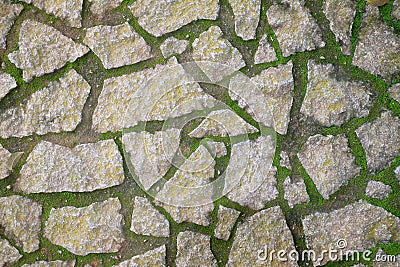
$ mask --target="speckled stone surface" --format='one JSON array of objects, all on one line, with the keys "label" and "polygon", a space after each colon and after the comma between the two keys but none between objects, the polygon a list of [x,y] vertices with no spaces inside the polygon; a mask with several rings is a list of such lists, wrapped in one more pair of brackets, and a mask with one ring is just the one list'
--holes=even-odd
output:
[{"label": "speckled stone surface", "polygon": [[375,198],[381,200],[382,200],[388,197],[392,192],[391,186],[390,186],[378,181],[369,181],[366,188],[366,194],[368,197]]},{"label": "speckled stone surface", "polygon": [[268,35],[266,34],[264,35],[263,35],[260,41],[256,52],[254,58],[254,64],[257,64],[266,63],[278,60],[274,49],[268,41]]},{"label": "speckled stone surface", "polygon": [[236,221],[240,214],[240,212],[234,209],[225,207],[223,206],[219,206],[218,213],[217,218],[218,216],[218,222],[214,232],[215,237],[227,241],[230,237],[232,228],[233,228]]},{"label": "speckled stone surface", "polygon": [[187,48],[189,44],[189,41],[187,40],[181,40],[174,37],[169,37],[161,44],[160,49],[164,58],[167,58],[174,54],[180,54],[184,52]]},{"label": "speckled stone surface", "polygon": [[6,264],[10,265],[17,262],[22,256],[16,248],[11,245],[8,241],[4,239],[0,239],[0,266],[6,266]]},{"label": "speckled stone surface", "polygon": [[18,86],[15,80],[10,74],[6,73],[0,71],[0,100],[12,89]]},{"label": "speckled stone surface", "polygon": [[261,0],[228,0],[231,6],[235,17],[235,28],[236,34],[244,40],[248,40],[255,39],[256,35],[256,30],[259,22],[260,14]]},{"label": "speckled stone surface", "polygon": [[143,254],[142,254],[135,256],[128,260],[124,261],[119,264],[114,266],[115,267],[129,267],[150,266],[157,266],[162,267],[166,266],[166,246],[164,245],[155,249],[148,251]]},{"label": "speckled stone surface", "polygon": [[13,4],[10,2],[5,0],[1,0],[0,3],[0,48],[5,49],[6,47],[6,37],[14,22],[23,9],[23,6],[19,4]]}]

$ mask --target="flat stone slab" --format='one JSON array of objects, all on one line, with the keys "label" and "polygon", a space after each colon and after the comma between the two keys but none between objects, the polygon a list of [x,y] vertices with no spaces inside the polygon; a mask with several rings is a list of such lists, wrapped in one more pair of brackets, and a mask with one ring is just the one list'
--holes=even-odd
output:
[{"label": "flat stone slab", "polygon": [[124,181],[124,177],[122,157],[117,146],[113,140],[106,140],[95,143],[83,144],[70,148],[44,141],[40,142],[29,155],[26,163],[22,168],[15,184],[15,190],[25,193],[41,193],[62,192],[66,191],[73,192],[89,192],[100,189],[108,188],[120,184]]},{"label": "flat stone slab", "polygon": [[2,138],[15,137],[22,137],[34,134],[43,135],[49,133],[59,133],[63,131],[73,131],[81,121],[81,113],[87,98],[90,92],[90,85],[73,69],[66,74],[66,75],[55,81],[51,82],[46,87],[35,92],[17,106],[4,111],[0,115],[0,135]]},{"label": "flat stone slab", "polygon": [[115,26],[105,26],[101,25],[86,29],[86,34],[83,41],[100,59],[106,69],[115,68],[136,63],[151,58],[151,47],[147,45],[144,39],[127,23]]},{"label": "flat stone slab", "polygon": [[17,249],[10,244],[6,239],[1,239],[0,237],[0,266],[11,266],[12,264],[17,262],[22,256]]},{"label": "flat stone slab", "polygon": [[266,34],[261,38],[256,52],[254,58],[254,64],[269,63],[267,62],[277,61],[278,59],[275,51],[271,44],[268,41],[268,35]]},{"label": "flat stone slab", "polygon": [[219,8],[218,0],[200,0],[195,2],[190,0],[176,1],[160,0],[162,1],[142,0],[138,0],[131,5],[130,9],[133,15],[138,18],[138,24],[148,32],[157,37],[159,37],[165,34],[176,30],[193,21],[204,19],[213,20],[217,19]]},{"label": "flat stone slab", "polygon": [[52,243],[63,247],[72,253],[77,255],[84,256],[93,253],[110,253],[119,251],[124,240],[122,232],[122,223],[123,217],[120,213],[121,205],[118,198],[111,198],[102,202],[96,202],[88,206],[79,208],[70,206],[59,208],[52,208],[48,219],[45,225],[44,236]]},{"label": "flat stone slab", "polygon": [[114,266],[115,267],[131,267],[150,266],[165,267],[166,265],[166,246],[164,245],[152,250],[148,251],[143,254],[142,254],[135,256],[128,260],[124,261],[119,264]]},{"label": "flat stone slab", "polygon": [[182,54],[187,48],[189,44],[189,41],[187,40],[180,40],[172,36],[173,37],[169,37],[161,44],[160,49],[164,58],[167,58],[175,54]]},{"label": "flat stone slab", "polygon": [[219,206],[217,218],[218,218],[218,222],[215,229],[214,230],[214,234],[216,238],[221,239],[226,241],[230,238],[231,232],[233,228],[236,221],[240,214],[240,212],[234,209],[225,207],[221,205],[222,206]]},{"label": "flat stone slab", "polygon": [[61,68],[69,62],[73,62],[87,53],[90,50],[85,46],[75,42],[70,38],[65,36],[59,31],[52,27],[42,23],[28,19],[23,22],[21,26],[18,44],[19,49],[16,51],[8,55],[9,60],[19,68],[23,70],[23,79],[28,82],[32,80],[32,78],[41,76],[45,74],[52,73],[53,71]]},{"label": "flat stone slab", "polygon": [[90,4],[91,2],[89,9],[92,13],[97,15],[102,16],[107,12],[117,7],[121,4],[123,0],[89,0]]},{"label": "flat stone slab", "polygon": [[[0,100],[6,95],[7,95],[10,90],[18,86],[15,80],[10,74],[3,72],[0,71]],[[1,2],[0,5],[1,7]]]},{"label": "flat stone slab", "polygon": [[335,136],[330,135],[324,136],[318,134],[314,136],[311,136],[303,146],[301,150],[298,154],[298,158],[308,174],[313,181],[323,198],[328,199],[334,193],[339,190],[341,186],[346,185],[350,179],[355,178],[360,173],[361,167],[357,166],[355,162],[355,157],[352,153],[348,144],[349,142],[347,137],[343,134]]},{"label": "flat stone slab", "polygon": [[390,96],[398,102],[400,103],[400,83],[396,84],[390,87],[389,90]]},{"label": "flat stone slab", "polygon": [[377,181],[369,181],[366,188],[366,194],[368,197],[375,198],[381,200],[385,199],[386,198],[392,193],[392,189],[390,185],[387,185],[381,182]]},{"label": "flat stone slab", "polygon": [[261,0],[228,0],[231,6],[234,14],[235,20],[235,28],[236,34],[244,40],[250,40],[256,38],[256,30],[259,22],[260,14]]},{"label": "flat stone slab", "polygon": [[74,267],[76,262],[76,260],[64,261],[58,260],[54,260],[56,261],[38,261],[34,263],[30,264],[25,264],[21,266],[23,267]]},{"label": "flat stone slab", "polygon": [[287,177],[284,182],[283,184],[284,190],[284,197],[288,202],[289,207],[292,208],[296,205],[309,202],[310,200],[309,196],[307,192],[306,186],[303,179],[299,177],[294,176],[292,177]]},{"label": "flat stone slab", "polygon": [[1,1],[0,4],[0,10],[2,10],[2,12],[0,18],[0,48],[2,49],[6,49],[6,37],[8,34],[10,30],[16,19],[23,9],[23,6],[19,4],[12,4],[11,2],[7,1]]}]

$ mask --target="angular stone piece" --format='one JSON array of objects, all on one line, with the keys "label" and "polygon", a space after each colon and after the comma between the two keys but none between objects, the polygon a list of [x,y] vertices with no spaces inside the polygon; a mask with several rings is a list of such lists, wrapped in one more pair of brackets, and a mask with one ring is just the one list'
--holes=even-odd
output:
[{"label": "angular stone piece", "polygon": [[17,249],[10,244],[6,239],[1,239],[0,237],[0,266],[11,266],[11,264],[16,263],[22,256]]},{"label": "angular stone piece", "polygon": [[396,171],[394,171],[396,176],[399,180],[400,183],[400,166],[399,166],[394,170]]},{"label": "angular stone piece", "polygon": [[214,158],[219,158],[227,155],[227,150],[225,144],[222,142],[207,141],[204,145],[209,151]]},{"label": "angular stone piece", "polygon": [[279,3],[274,4],[268,9],[267,14],[268,21],[275,33],[281,48],[283,56],[287,57],[298,52],[310,51],[325,46],[325,43],[322,39],[321,31],[318,25],[308,9],[305,6],[304,0],[282,0],[280,5]]},{"label": "angular stone piece", "polygon": [[180,54],[184,52],[189,44],[189,41],[187,40],[180,40],[172,36],[168,38],[161,44],[160,49],[164,58],[168,58],[170,56],[174,54]]},{"label": "angular stone piece", "polygon": [[383,77],[385,80],[390,81],[399,76],[400,72],[400,52],[400,37],[396,35],[393,29],[384,22],[377,7],[367,5],[365,13],[363,15],[362,25],[359,33],[358,42],[354,55],[353,64],[370,73]]},{"label": "angular stone piece", "polygon": [[74,42],[71,38],[64,36],[61,32],[50,26],[28,19],[23,22],[20,31],[18,46],[20,49],[8,55],[9,60],[19,68],[23,70],[23,79],[28,82],[34,77],[39,77],[45,74],[51,73],[55,70],[59,69],[69,62],[73,62],[78,58],[90,51],[86,46]]},{"label": "angular stone piece", "polygon": [[400,119],[390,111],[385,111],[380,117],[371,122],[366,123],[357,129],[356,133],[365,151],[368,166],[371,171],[377,172],[387,167],[400,153]]},{"label": "angular stone piece", "polygon": [[308,78],[307,91],[300,111],[307,116],[311,117],[324,126],[329,127],[334,125],[339,126],[355,117],[366,117],[369,113],[369,109],[372,105],[372,98],[369,91],[370,86],[362,82],[348,81],[339,76],[337,68],[331,64],[318,64],[311,60],[308,63]]},{"label": "angular stone piece", "polygon": [[240,214],[240,212],[234,209],[228,208],[223,206],[219,206],[218,213],[218,222],[214,232],[215,237],[226,241],[228,240],[231,234],[231,230],[232,230],[236,221]]},{"label": "angular stone piece", "polygon": [[123,217],[120,213],[121,205],[118,198],[111,198],[103,202],[96,202],[88,206],[79,208],[70,206],[59,208],[52,208],[44,230],[44,237],[48,238],[53,245],[58,245],[63,247],[74,254],[84,256],[93,253],[110,253],[119,251],[124,240],[122,232],[122,223]]},{"label": "angular stone piece", "polygon": [[91,4],[89,8],[90,11],[94,14],[102,16],[107,12],[117,7],[121,4],[123,0],[89,0],[89,1]]},{"label": "angular stone piece", "polygon": [[396,100],[396,101],[400,103],[400,83],[396,84],[392,86],[391,87],[390,89],[389,87],[389,92],[392,98]]},{"label": "angular stone piece", "polygon": [[81,113],[87,98],[90,92],[90,85],[73,69],[58,80],[50,82],[48,86],[34,93],[24,101],[15,107],[9,109],[0,114],[0,135],[2,138],[15,137],[22,137],[34,134],[43,135],[47,133],[59,133],[62,131],[73,131],[81,121]]},{"label": "angular stone piece", "polygon": [[166,265],[166,246],[164,245],[152,250],[146,252],[146,253],[132,257],[131,259],[124,261],[119,264],[114,266],[115,267],[133,267],[150,266],[165,267]]},{"label": "angular stone piece", "polygon": [[117,146],[113,140],[107,140],[94,143],[82,144],[72,148],[62,146],[45,141],[41,141],[33,150],[29,156],[26,163],[22,168],[15,184],[15,189],[27,193],[41,193],[62,192],[66,191],[73,192],[89,192],[94,190],[108,188],[120,184],[124,181],[124,176],[122,158]]},{"label": "angular stone piece", "polygon": [[371,198],[375,198],[381,200],[385,199],[386,198],[392,193],[392,189],[390,185],[387,185],[381,182],[377,181],[369,181],[366,188],[366,195]]},{"label": "angular stone piece", "polygon": [[186,0],[176,1],[162,0],[158,1],[146,0],[138,0],[131,5],[130,9],[134,16],[138,18],[138,24],[148,32],[157,37],[159,37],[166,33],[172,32],[193,21],[201,19],[215,20],[218,17],[219,5],[217,0],[202,0],[196,1]]},{"label": "angular stone piece", "polygon": [[4,235],[15,240],[17,246],[21,247],[24,252],[30,253],[39,249],[39,233],[41,229],[41,220],[42,206],[36,202],[28,198],[15,195],[12,196],[0,198],[0,224],[5,230]]},{"label": "angular stone piece", "polygon": [[268,260],[264,261],[258,260],[259,251],[265,251],[265,247],[276,251],[283,250],[288,252],[296,249],[295,248],[293,238],[289,229],[286,223],[285,218],[279,206],[277,206],[261,211],[248,218],[238,226],[226,267],[243,266],[252,266],[256,267],[260,266],[273,266],[275,267],[298,266],[296,261],[292,261],[290,260],[285,262],[279,261],[275,258],[271,261]]},{"label": "angular stone piece", "polygon": [[400,21],[400,0],[395,0],[393,4],[391,16],[393,20],[395,20]]},{"label": "angular stone piece", "polygon": [[235,28],[236,34],[244,40],[250,40],[256,38],[256,31],[258,24],[260,16],[260,12],[261,0],[228,0],[231,6],[235,17]]},{"label": "angular stone piece", "polygon": [[[10,90],[18,86],[14,78],[9,74],[0,72],[0,100],[6,95],[7,95]],[[1,7],[1,2],[0,5]]]},{"label": "angular stone piece", "polygon": [[[20,13],[23,9],[23,6],[19,4],[12,4],[10,1],[2,0],[0,2],[0,49],[6,49],[6,37],[14,22]],[[1,87],[0,90],[1,92]]]},{"label": "angular stone piece", "polygon": [[5,178],[9,176],[11,172],[15,161],[21,154],[22,153],[13,153],[15,154],[10,153],[7,149],[3,148],[1,144],[0,145],[0,180]]},{"label": "angular stone piece", "polygon": [[333,136],[332,135],[324,136],[318,134],[316,136],[311,136],[303,146],[301,150],[298,154],[298,158],[308,174],[313,181],[323,198],[328,199],[334,193],[339,190],[341,186],[347,184],[349,180],[355,177],[359,174],[361,167],[357,166],[355,162],[355,158],[348,144],[348,139],[344,134]]},{"label": "angular stone piece", "polygon": [[168,237],[170,233],[169,228],[169,222],[163,214],[153,207],[151,203],[147,198],[139,197],[135,197],[135,202],[133,211],[132,216],[132,221],[130,230],[137,234],[161,237]]},{"label": "angular stone piece", "polygon": [[280,166],[283,167],[288,168],[286,169],[292,170],[292,169],[289,156],[287,152],[282,150],[280,153]]},{"label": "angular stone piece", "polygon": [[[364,199],[343,208],[327,213],[317,213],[304,217],[303,222],[304,232],[308,248],[314,250],[317,255],[321,255],[322,251],[328,248],[339,249],[337,245],[339,239],[344,239],[347,244],[344,251],[357,251],[361,252],[382,243],[399,242],[400,238],[399,234],[400,230],[400,219],[380,207],[374,206],[368,203]],[[314,266],[324,265],[328,260],[326,253],[324,259],[318,259],[314,262]]]},{"label": "angular stone piece", "polygon": [[177,246],[176,267],[197,267],[199,266],[210,267],[218,266],[216,260],[210,248],[210,237],[206,235],[199,233],[189,231],[185,231],[178,234],[177,241]]},{"label": "angular stone piece", "polygon": [[30,264],[25,264],[21,266],[23,267],[74,267],[75,265],[76,260],[65,261],[57,260],[55,261],[38,261],[34,263]]},{"label": "angular stone piece", "polygon": [[306,203],[310,201],[310,199],[308,195],[304,181],[301,177],[287,177],[284,182],[283,184],[284,190],[284,197],[288,202],[289,207],[292,208],[297,204]]},{"label": "angular stone piece", "polygon": [[268,39],[268,34],[264,34],[260,40],[257,51],[256,52],[254,58],[254,64],[257,64],[266,63],[278,60],[274,48],[269,44]]}]

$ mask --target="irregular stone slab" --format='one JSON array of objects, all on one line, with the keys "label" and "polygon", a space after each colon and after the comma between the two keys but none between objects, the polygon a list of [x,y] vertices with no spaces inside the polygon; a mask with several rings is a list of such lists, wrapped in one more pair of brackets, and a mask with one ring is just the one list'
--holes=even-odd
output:
[{"label": "irregular stone slab", "polygon": [[170,56],[174,54],[180,54],[184,52],[188,46],[189,45],[189,41],[187,40],[180,40],[172,36],[168,38],[161,44],[160,49],[164,58],[168,58]]},{"label": "irregular stone slab", "polygon": [[139,255],[135,256],[129,260],[124,261],[119,264],[114,266],[115,267],[131,267],[150,266],[165,267],[166,265],[166,246],[164,245],[162,246],[157,248],[153,250],[147,251],[146,253]]},{"label": "irregular stone slab", "polygon": [[368,166],[371,171],[377,172],[387,167],[400,153],[400,119],[390,111],[386,111],[378,118],[372,122],[366,123],[357,129],[356,133],[365,151]]},{"label": "irregular stone slab", "polygon": [[177,246],[176,267],[196,267],[198,266],[211,267],[217,266],[216,260],[210,248],[210,237],[206,235],[199,233],[189,231],[185,231],[178,234],[177,241]]},{"label": "irregular stone slab", "polygon": [[343,54],[347,55],[351,55],[352,49],[352,29],[353,23],[356,13],[356,9],[357,3],[351,0],[328,0],[323,2],[323,12],[330,22],[329,26],[331,30],[336,36],[336,41],[340,44],[341,48]]},{"label": "irregular stone slab", "polygon": [[257,64],[266,63],[278,60],[274,48],[269,44],[268,39],[268,34],[264,34],[260,40],[257,51],[256,52],[254,58],[254,64]]},{"label": "irregular stone slab", "polygon": [[45,224],[44,237],[48,238],[53,245],[58,245],[63,247],[72,253],[77,255],[84,256],[93,253],[110,253],[119,251],[124,240],[122,232],[122,223],[123,217],[120,213],[121,205],[118,198],[111,198],[103,202],[96,202],[88,206],[79,208],[70,206],[59,208],[52,208],[48,219]]},{"label": "irregular stone slab", "polygon": [[95,143],[83,144],[70,148],[55,144],[46,141],[42,141],[36,146],[28,157],[27,162],[22,168],[15,184],[15,189],[25,193],[41,193],[62,192],[66,191],[73,192],[89,192],[94,190],[108,188],[120,184],[124,181],[124,176],[122,158],[117,146],[113,140],[106,140]]},{"label": "irregular stone slab", "polygon": [[123,0],[89,0],[90,4],[89,10],[94,14],[102,16],[107,12],[117,7],[121,4]]},{"label": "irregular stone slab", "polygon": [[304,181],[301,177],[287,177],[284,182],[283,184],[284,190],[284,197],[288,202],[289,207],[292,208],[296,205],[298,204],[305,203],[309,202],[310,200]]},{"label": "irregular stone slab", "polygon": [[76,43],[68,37],[64,36],[61,32],[50,26],[28,19],[23,22],[20,31],[18,46],[20,49],[8,55],[9,60],[19,68],[23,70],[23,79],[28,82],[34,77],[39,77],[45,74],[51,73],[55,70],[59,69],[69,62],[74,62],[77,58],[81,57],[89,51],[89,50],[86,46]]},{"label": "irregular stone slab", "polygon": [[134,16],[138,18],[138,24],[148,32],[157,37],[159,37],[166,33],[174,31],[191,22],[201,19],[213,20],[217,19],[219,8],[218,0],[206,0],[192,1],[188,0],[176,1],[160,0],[162,1],[142,0],[138,0],[131,5],[130,9]]},{"label": "irregular stone slab", "polygon": [[223,206],[219,206],[218,213],[218,222],[214,231],[214,233],[215,237],[226,241],[228,240],[231,234],[231,230],[232,230],[236,221],[240,214],[240,212],[234,209],[228,208]]},{"label": "irregular stone slab", "polygon": [[0,145],[0,180],[5,178],[9,176],[13,168],[14,163],[22,154],[22,152],[18,153],[10,153],[7,149],[3,148],[1,144]]},{"label": "irregular stone slab", "polygon": [[[18,86],[14,78],[9,74],[0,72],[0,100],[6,95],[7,95],[10,90]],[[1,2],[0,5],[1,7]]]},{"label": "irregular stone slab", "polygon": [[10,1],[2,0],[0,2],[0,11],[1,9],[0,18],[0,48],[2,49],[6,49],[6,37],[9,31],[14,23],[16,19],[23,9],[23,6],[19,4],[12,4]]},{"label": "irregular stone slab", "polygon": [[386,198],[392,193],[392,189],[391,186],[390,186],[378,181],[369,181],[366,188],[366,195],[371,198],[376,198],[380,200],[382,200]]},{"label": "irregular stone slab", "polygon": [[370,86],[362,82],[348,81],[339,77],[338,68],[331,64],[318,64],[311,60],[308,63],[308,78],[307,91],[301,109],[302,113],[314,119],[324,126],[329,127],[334,125],[339,126],[355,117],[366,117],[369,113],[369,109],[372,105],[372,99],[370,91]]},{"label": "irregular stone slab", "polygon": [[400,0],[395,0],[393,4],[391,16],[393,20],[395,20],[400,21]]},{"label": "irregular stone slab", "polygon": [[283,0],[282,3],[278,3],[274,4],[268,9],[267,14],[268,21],[275,33],[281,48],[283,56],[287,57],[298,52],[310,51],[325,46],[325,43],[322,39],[321,31],[318,25],[308,9],[305,7],[304,0]]},{"label": "irregular stone slab", "polygon": [[62,131],[73,131],[81,121],[81,113],[87,98],[90,92],[90,85],[75,70],[71,70],[63,77],[56,81],[50,82],[48,86],[34,93],[24,101],[15,107],[9,109],[0,114],[0,134],[2,138],[15,137],[22,137],[34,134],[43,135],[47,133],[59,133]]},{"label": "irregular stone slab", "polygon": [[389,90],[390,96],[398,102],[400,103],[400,83],[393,85]]},{"label": "irregular stone slab", "polygon": [[151,202],[147,198],[139,197],[135,197],[135,202],[132,215],[132,221],[130,230],[137,234],[161,237],[168,237],[170,233],[169,228],[169,222],[165,216],[152,206]]},{"label": "irregular stone slab", "polygon": [[213,157],[214,158],[219,158],[224,156],[227,155],[227,150],[225,144],[222,142],[207,141],[205,145],[204,145],[208,150]]},{"label": "irregular stone slab", "polygon": [[286,169],[292,170],[292,169],[289,156],[287,152],[282,150],[280,153],[280,166],[283,167],[288,168]]},{"label": "irregular stone slab", "polygon": [[[364,199],[340,209],[327,213],[316,213],[305,217],[302,222],[308,248],[314,250],[317,255],[321,255],[322,251],[328,248],[332,248],[340,250],[337,245],[339,239],[344,239],[347,244],[344,251],[357,251],[361,252],[382,243],[399,242],[400,238],[398,234],[400,230],[400,219],[380,207],[374,206],[368,203]],[[328,257],[325,253],[325,258],[315,260],[314,266],[324,265],[328,261]],[[338,252],[339,260],[341,254]]]},{"label": "irregular stone slab", "polygon": [[17,246],[21,247],[24,252],[30,253],[39,249],[39,233],[41,229],[41,222],[42,206],[38,203],[28,198],[15,195],[12,196],[0,198],[0,225],[5,229],[4,233],[6,236],[15,240]]},{"label": "irregular stone slab", "polygon": [[[277,183],[275,175],[277,170],[275,166],[271,166],[275,151],[274,143],[271,136],[262,136],[254,140],[249,140],[241,143],[233,144],[232,148],[230,161],[226,170],[226,176],[228,179],[225,183],[225,192],[229,193],[225,196],[231,200],[238,203],[243,206],[256,210],[262,209],[268,201],[275,199],[278,196]],[[233,190],[229,191],[230,187]]]},{"label": "irregular stone slab", "polygon": [[400,51],[400,37],[396,35],[393,29],[386,24],[381,17],[378,8],[367,4],[365,13],[363,15],[362,23],[358,38],[358,43],[354,54],[353,63],[356,66],[375,75],[382,76],[385,80],[390,81],[396,78],[400,73],[400,54],[397,52]]},{"label": "irregular stone slab", "polygon": [[357,166],[355,162],[355,158],[348,144],[348,139],[344,134],[333,136],[332,135],[324,136],[318,134],[314,136],[311,136],[303,146],[301,150],[298,154],[298,158],[308,174],[313,181],[323,198],[328,199],[334,193],[339,190],[341,186],[346,185],[348,181],[356,176],[360,173],[361,167]]},{"label": "irregular stone slab", "polygon": [[169,169],[174,156],[179,147],[180,141],[180,130],[176,129],[170,129],[163,131],[158,131],[153,134],[146,132],[137,133],[133,132],[124,134],[122,139],[125,154],[129,155],[129,164],[131,164],[141,184],[145,190],[147,190],[163,177]]},{"label": "irregular stone slab", "polygon": [[83,41],[100,59],[106,69],[115,68],[136,63],[151,58],[151,47],[147,45],[144,39],[137,33],[133,29],[127,22],[116,26],[107,26],[101,25],[86,29],[86,34]]},{"label": "irregular stone slab", "polygon": [[261,1],[259,0],[228,0],[231,6],[235,17],[235,28],[236,34],[244,40],[250,40],[256,38],[256,30],[259,22]]},{"label": "irregular stone slab", "polygon": [[11,266],[11,264],[16,263],[22,256],[17,249],[10,244],[6,239],[0,239],[0,266]]},{"label": "irregular stone slab", "polygon": [[260,251],[269,254],[269,251],[265,251],[265,248],[272,249],[276,251],[283,250],[287,252],[295,250],[293,238],[289,229],[286,223],[285,218],[279,206],[276,206],[271,208],[261,211],[248,218],[243,222],[239,224],[237,229],[228,260],[227,267],[242,266],[252,266],[256,267],[261,266],[280,266],[284,267],[289,266],[298,266],[296,261],[279,261],[275,258],[269,262],[268,255],[265,261],[259,260],[258,257],[264,255]]},{"label": "irregular stone slab", "polygon": [[65,261],[57,260],[55,261],[38,261],[34,263],[30,264],[25,264],[21,266],[23,267],[74,267],[75,265],[76,260]]},{"label": "irregular stone slab", "polygon": [[214,136],[225,137],[229,136],[231,137],[241,135],[254,133],[258,132],[258,129],[248,123],[233,111],[228,109],[213,111],[207,115],[207,117],[202,121],[200,125],[189,134],[190,137],[198,138],[202,138],[209,135]]}]

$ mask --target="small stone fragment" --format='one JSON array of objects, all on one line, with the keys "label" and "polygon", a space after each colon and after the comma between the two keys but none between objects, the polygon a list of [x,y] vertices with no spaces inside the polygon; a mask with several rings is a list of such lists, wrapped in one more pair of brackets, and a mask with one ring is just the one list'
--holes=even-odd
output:
[{"label": "small stone fragment", "polygon": [[400,21],[400,0],[395,0],[393,4],[391,16],[393,20],[395,20]]},{"label": "small stone fragment", "polygon": [[28,19],[23,22],[20,31],[18,46],[20,49],[8,55],[9,60],[19,68],[23,70],[23,79],[28,82],[34,77],[39,77],[45,74],[51,73],[55,70],[59,69],[69,62],[73,62],[78,58],[90,51],[86,46],[76,43],[70,38],[65,36],[59,31],[52,27],[42,23]]},{"label": "small stone fragment", "polygon": [[219,206],[218,215],[218,222],[214,232],[215,237],[226,241],[230,238],[232,228],[233,228],[236,221],[240,214],[240,212],[234,209],[228,208],[223,206]]},{"label": "small stone fragment", "polygon": [[63,77],[56,81],[50,82],[48,86],[34,93],[24,101],[17,106],[9,109],[0,114],[0,135],[2,138],[15,137],[22,137],[31,135],[35,133],[39,135],[43,135],[50,132],[54,133],[58,133],[62,131],[73,131],[81,120],[81,113],[87,98],[90,92],[90,85],[73,69]]},{"label": "small stone fragment", "polygon": [[134,257],[119,264],[114,266],[115,267],[136,267],[149,266],[165,267],[166,265],[166,246],[164,245],[152,250],[148,251],[145,253],[140,255],[134,256]]},{"label": "small stone fragment", "polygon": [[[11,1],[3,0],[1,0],[0,3],[0,49],[6,49],[6,37],[14,22],[23,9],[23,6],[19,4],[12,4]],[[1,92],[1,87],[0,90]]]},{"label": "small stone fragment", "polygon": [[25,264],[21,266],[23,267],[74,267],[75,265],[76,260],[65,261],[57,260],[55,261],[38,261],[34,263],[30,264]]},{"label": "small stone fragment", "polygon": [[22,256],[16,248],[14,247],[5,239],[0,238],[0,266],[11,266],[12,264],[17,262]]},{"label": "small stone fragment", "polygon": [[266,63],[278,60],[274,48],[269,44],[268,39],[268,34],[264,34],[260,40],[257,51],[256,52],[254,58],[254,64],[257,64]]},{"label": "small stone fragment", "polygon": [[287,152],[282,150],[280,153],[280,166],[283,167],[288,168],[286,169],[292,170],[291,163],[290,165],[290,160],[289,156]]},{"label": "small stone fragment", "polygon": [[387,167],[400,153],[400,119],[390,111],[385,111],[380,117],[371,122],[364,124],[355,131],[365,151],[368,167],[372,172],[377,172]]},{"label": "small stone fragment", "polygon": [[368,3],[373,6],[382,6],[390,2],[390,0],[367,0]]},{"label": "small stone fragment", "polygon": [[389,92],[392,98],[396,100],[396,101],[400,103],[400,83],[393,85],[390,89],[389,87]]},{"label": "small stone fragment", "polygon": [[366,195],[371,198],[375,198],[381,200],[385,199],[386,198],[392,193],[392,189],[391,186],[390,186],[378,181],[369,181],[366,188]]},{"label": "small stone fragment", "polygon": [[159,37],[166,33],[172,32],[193,21],[204,19],[213,20],[217,19],[219,8],[218,0],[200,0],[196,1],[186,0],[176,1],[162,0],[158,1],[148,0],[138,0],[131,5],[130,9],[134,16],[138,18],[138,24],[148,32],[157,37]]},{"label": "small stone fragment", "polygon": [[289,260],[287,261],[278,261],[275,257],[270,262],[268,258],[269,255],[265,255],[266,259],[265,261],[259,260],[259,256],[264,256],[259,252],[269,253],[264,248],[273,249],[276,251],[283,250],[287,252],[294,251],[295,249],[293,238],[289,229],[282,211],[279,206],[276,206],[271,208],[261,211],[248,218],[238,226],[234,239],[226,267],[245,266],[261,267],[262,266],[277,267],[298,266],[296,261]]},{"label": "small stone fragment", "polygon": [[[7,95],[10,90],[18,86],[14,78],[9,74],[0,72],[0,100],[6,95]],[[1,7],[1,2],[0,5]]]},{"label": "small stone fragment", "polygon": [[8,238],[12,238],[16,242],[17,246],[21,247],[24,252],[30,253],[39,249],[39,233],[41,229],[41,222],[42,206],[36,202],[28,198],[20,196],[14,195],[12,196],[0,198],[0,225],[5,229],[4,233]]},{"label": "small stone fragment", "polygon": [[0,180],[5,178],[9,176],[13,168],[13,167],[15,160],[17,160],[21,154],[22,153],[10,153],[7,149],[3,148],[1,144],[0,145]]},{"label": "small stone fragment", "polygon": [[260,12],[261,0],[228,0],[231,6],[235,17],[235,28],[236,34],[244,40],[250,40],[256,38],[256,31],[259,21],[260,16]]},{"label": "small stone fragment", "polygon": [[90,4],[89,10],[94,14],[102,16],[107,12],[117,7],[121,4],[123,0],[89,0]]},{"label": "small stone fragment", "polygon": [[44,237],[48,238],[53,245],[58,245],[63,247],[74,254],[84,256],[93,253],[110,253],[119,251],[124,240],[122,232],[122,223],[123,217],[120,213],[121,205],[118,198],[111,198],[103,202],[96,202],[88,206],[79,208],[70,206],[59,208],[52,208],[44,230]]},{"label": "small stone fragment", "polygon": [[288,202],[289,207],[292,208],[297,204],[306,203],[310,201],[304,181],[301,177],[297,177],[295,176],[293,177],[287,177],[284,182],[283,184],[284,190],[284,197]]},{"label": "small stone fragment", "polygon": [[213,158],[219,158],[227,155],[227,149],[224,143],[222,142],[207,141],[204,145],[209,151]]},{"label": "small stone fragment", "polygon": [[174,54],[180,54],[184,52],[189,44],[189,41],[185,40],[180,40],[172,36],[168,38],[161,44],[160,49],[164,58],[167,58]]},{"label": "small stone fragment", "polygon": [[333,136],[332,135],[324,136],[318,134],[316,136],[311,136],[303,146],[301,150],[298,154],[298,158],[308,174],[315,184],[319,192],[325,199],[329,199],[330,195],[331,195],[340,189],[340,187],[348,183],[348,181],[356,176],[360,173],[361,167],[357,166],[355,162],[355,158],[348,144],[348,139],[344,134]]},{"label": "small stone fragment", "polygon": [[400,183],[400,166],[399,166],[394,170],[396,171],[394,171],[396,176],[399,180]]},{"label": "small stone fragment", "polygon": [[218,266],[216,260],[210,248],[210,237],[206,235],[199,233],[189,231],[185,231],[178,234],[177,241],[177,246],[176,267],[197,267],[199,266],[210,267]]}]

